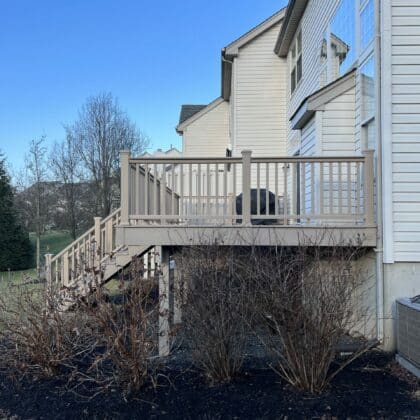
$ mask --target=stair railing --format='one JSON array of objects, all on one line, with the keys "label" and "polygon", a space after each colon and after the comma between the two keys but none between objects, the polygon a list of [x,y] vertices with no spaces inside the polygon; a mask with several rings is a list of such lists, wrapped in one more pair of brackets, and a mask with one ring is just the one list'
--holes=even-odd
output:
[{"label": "stair railing", "polygon": [[101,261],[109,255],[116,249],[115,238],[115,227],[121,223],[121,210],[120,208],[105,218],[97,217],[94,218],[94,226],[82,235],[56,255],[48,254],[45,256],[46,266],[46,276],[47,282],[59,284],[63,287],[69,287],[75,284],[80,277],[91,273],[100,266]]}]

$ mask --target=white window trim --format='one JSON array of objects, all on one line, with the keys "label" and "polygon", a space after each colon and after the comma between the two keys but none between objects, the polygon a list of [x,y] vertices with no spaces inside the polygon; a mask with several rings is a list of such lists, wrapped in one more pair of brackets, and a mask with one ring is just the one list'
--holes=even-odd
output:
[{"label": "white window trim", "polygon": [[[289,52],[290,56],[289,76],[290,90],[290,97],[294,94],[300,85],[303,78],[303,36],[302,29],[300,26],[297,30]],[[301,59],[301,76],[299,80],[297,80],[297,64],[299,56]],[[295,71],[295,86],[292,91],[291,76],[293,71]],[[297,49],[297,41],[300,34],[301,40],[301,50],[299,55]],[[295,54],[295,58],[293,59],[293,52],[296,48]]]}]

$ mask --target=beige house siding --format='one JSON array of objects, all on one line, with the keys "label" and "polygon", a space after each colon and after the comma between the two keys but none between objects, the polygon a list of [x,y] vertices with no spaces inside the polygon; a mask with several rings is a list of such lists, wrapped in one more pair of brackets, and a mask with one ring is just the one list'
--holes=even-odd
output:
[{"label": "beige house siding", "polygon": [[251,149],[254,156],[280,156],[285,154],[286,150],[285,124],[286,118],[286,60],[280,58],[273,52],[281,23],[275,25],[243,47],[239,49],[239,53],[234,62],[231,99],[232,103],[234,123],[233,149],[234,155],[240,155],[242,150]]},{"label": "beige house siding", "polygon": [[419,105],[420,101],[420,5],[413,1],[407,0],[392,0],[392,126],[392,163],[393,167],[392,176],[393,199],[394,239],[394,255],[396,261],[420,261],[420,109]]},{"label": "beige house siding", "polygon": [[229,104],[223,100],[218,105],[208,110],[203,110],[201,116],[194,120],[183,129],[183,155],[186,157],[198,157],[202,156],[213,157],[224,157],[226,154],[226,149],[230,143],[229,128]]}]

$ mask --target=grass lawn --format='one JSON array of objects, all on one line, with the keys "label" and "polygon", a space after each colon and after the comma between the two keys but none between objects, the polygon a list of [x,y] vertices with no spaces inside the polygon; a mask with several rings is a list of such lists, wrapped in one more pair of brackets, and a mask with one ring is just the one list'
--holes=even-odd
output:
[{"label": "grass lawn", "polygon": [[[65,231],[51,231],[41,236],[41,257],[48,253],[57,254],[69,244],[73,241],[69,233]],[[6,284],[18,284],[28,277],[36,278],[36,268],[31,268],[29,269],[20,271],[4,272],[0,272],[0,289]],[[30,240],[35,249],[36,243],[36,237],[34,233],[30,233]],[[32,266],[35,267],[35,258]]]},{"label": "grass lawn", "polygon": [[6,284],[18,284],[22,282],[25,278],[30,277],[35,278],[36,276],[36,269],[29,269],[27,270],[18,271],[4,272],[0,272],[0,288]]},{"label": "grass lawn", "polygon": [[[73,241],[68,231],[50,231],[41,236],[41,257],[48,253],[57,254]],[[36,246],[36,237],[35,233],[31,233],[30,238],[31,242],[34,247]]]}]

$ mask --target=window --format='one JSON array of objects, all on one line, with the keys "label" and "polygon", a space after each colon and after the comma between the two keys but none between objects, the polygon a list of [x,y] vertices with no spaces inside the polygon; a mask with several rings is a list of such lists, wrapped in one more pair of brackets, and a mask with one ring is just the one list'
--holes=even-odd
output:
[{"label": "window", "polygon": [[360,72],[361,82],[362,110],[361,108],[362,116],[362,123],[363,147],[369,149],[375,149],[376,141],[375,111],[375,60],[373,54],[361,67]]},{"label": "window", "polygon": [[368,0],[362,7],[360,18],[360,44],[362,51],[366,49],[372,41],[374,37],[375,20],[374,11],[374,4],[373,0]]},{"label": "window", "polygon": [[300,30],[292,46],[291,51],[291,93],[293,93],[302,77],[302,33]]},{"label": "window", "polygon": [[342,0],[330,25],[330,37],[332,76],[332,80],[334,80],[347,72],[355,62],[356,58],[356,33],[355,29],[356,25],[356,17],[355,0]]}]

